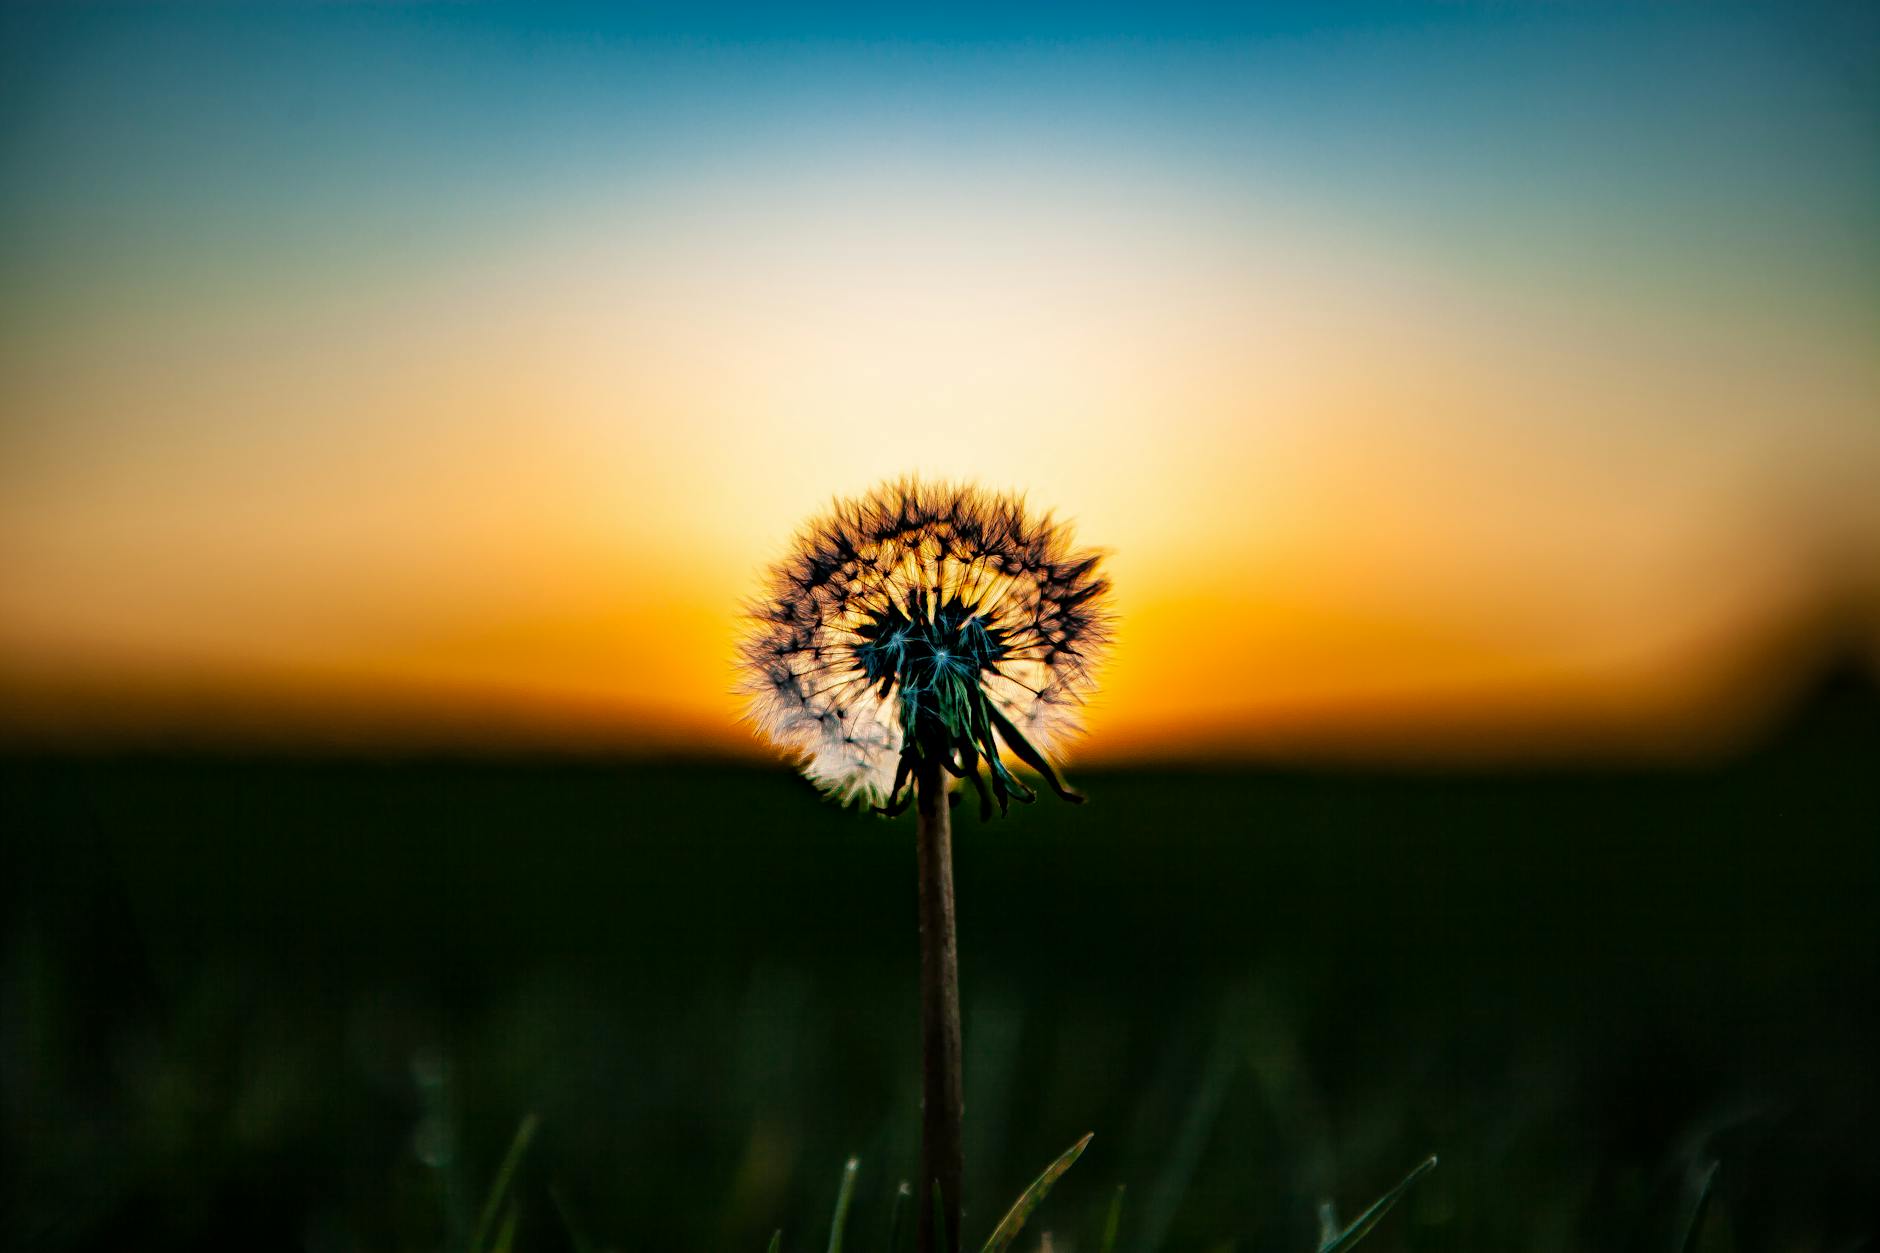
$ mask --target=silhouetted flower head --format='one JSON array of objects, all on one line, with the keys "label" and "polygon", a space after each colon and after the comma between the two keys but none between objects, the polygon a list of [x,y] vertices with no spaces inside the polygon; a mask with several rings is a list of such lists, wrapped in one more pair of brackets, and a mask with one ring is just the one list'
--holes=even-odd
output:
[{"label": "silhouetted flower head", "polygon": [[1029,801],[1034,795],[1001,761],[1001,747],[1035,769],[1058,794],[1074,801],[1044,756],[1076,731],[1077,715],[1108,637],[1107,592],[1097,553],[1073,550],[1067,526],[1047,516],[1030,516],[1017,496],[906,479],[835,506],[803,527],[789,555],[771,569],[764,597],[748,606],[753,625],[741,646],[741,669],[753,719],[774,741],[801,755],[807,776],[839,800],[860,799],[897,812],[906,802],[902,791],[920,764],[933,760],[979,789],[983,816],[1012,797]]}]

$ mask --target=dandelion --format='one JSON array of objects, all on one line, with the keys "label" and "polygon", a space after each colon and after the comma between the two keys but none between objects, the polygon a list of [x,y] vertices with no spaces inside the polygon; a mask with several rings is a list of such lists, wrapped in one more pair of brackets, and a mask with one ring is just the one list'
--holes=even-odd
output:
[{"label": "dandelion", "polygon": [[1083,799],[1065,787],[1045,755],[1075,732],[1076,716],[1107,638],[1106,582],[1095,553],[1074,551],[1064,524],[1028,515],[1018,497],[902,480],[861,499],[844,501],[803,529],[792,552],[772,570],[764,598],[749,606],[754,625],[742,647],[744,682],[754,721],[772,740],[802,756],[806,775],[838,800],[863,800],[893,814],[906,807],[912,783],[925,763],[972,782],[981,797],[982,817],[1035,794],[1002,762],[1001,745],[1068,801]]},{"label": "dandelion", "polygon": [[903,479],[836,506],[804,527],[789,554],[772,569],[762,597],[748,607],[752,624],[739,653],[744,687],[758,729],[799,758],[806,776],[837,800],[863,802],[890,816],[916,803],[922,964],[923,1144],[918,1205],[921,1253],[958,1249],[961,1163],[960,1033],[949,819],[949,776],[970,782],[978,795],[982,820],[1036,794],[1005,762],[1007,752],[1062,799],[1080,803],[1048,759],[1072,734],[1108,637],[1107,584],[1096,553],[1074,549],[1068,528],[1048,515],[1032,516],[1017,496]]}]

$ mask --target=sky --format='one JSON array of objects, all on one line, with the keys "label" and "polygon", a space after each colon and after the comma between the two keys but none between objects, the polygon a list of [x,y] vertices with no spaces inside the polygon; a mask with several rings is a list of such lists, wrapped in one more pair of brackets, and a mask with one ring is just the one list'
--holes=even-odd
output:
[{"label": "sky", "polygon": [[1462,5],[1117,8],[592,7],[314,4],[8,6],[0,24],[0,724],[13,735],[537,743],[680,751],[750,750],[731,671],[739,607],[806,515],[906,471],[1022,491],[1109,554],[1120,629],[1082,755],[1698,752],[1765,718],[1830,647],[1874,651],[1880,604],[1880,18],[1870,5]]}]

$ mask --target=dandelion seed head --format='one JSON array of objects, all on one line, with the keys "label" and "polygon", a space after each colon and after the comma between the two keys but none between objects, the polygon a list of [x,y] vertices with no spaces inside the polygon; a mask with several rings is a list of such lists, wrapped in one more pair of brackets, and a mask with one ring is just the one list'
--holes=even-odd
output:
[{"label": "dandelion seed head", "polygon": [[1031,794],[999,761],[1004,748],[1035,767],[1058,793],[1071,797],[1042,758],[1077,733],[1080,709],[1109,638],[1108,589],[1097,553],[1074,549],[1068,527],[1049,515],[1029,515],[1020,497],[907,478],[887,484],[865,496],[843,500],[802,527],[788,555],[771,568],[762,594],[748,605],[749,628],[740,646],[741,686],[757,729],[800,758],[805,774],[832,797],[880,805],[893,800],[914,766],[935,760],[979,787],[983,806]]}]

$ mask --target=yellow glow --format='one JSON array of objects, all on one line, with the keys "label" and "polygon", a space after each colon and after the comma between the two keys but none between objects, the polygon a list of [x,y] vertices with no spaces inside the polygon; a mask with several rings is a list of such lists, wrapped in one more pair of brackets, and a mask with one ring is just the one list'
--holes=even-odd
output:
[{"label": "yellow glow", "polygon": [[706,180],[631,211],[577,204],[515,244],[446,270],[397,265],[332,281],[285,261],[281,296],[210,283],[178,310],[98,309],[7,357],[10,407],[31,416],[0,475],[0,674],[42,723],[129,718],[136,691],[173,710],[178,687],[262,706],[286,693],[351,709],[470,710],[500,739],[506,710],[599,742],[742,744],[729,670],[737,605],[804,517],[839,495],[907,471],[1015,488],[1077,520],[1080,540],[1111,550],[1123,635],[1091,724],[1093,753],[1286,739],[1287,729],[1410,724],[1467,706],[1480,720],[1693,715],[1693,677],[1811,595],[1810,551],[1768,519],[1805,495],[1813,517],[1836,498],[1858,552],[1880,527],[1856,485],[1880,464],[1871,406],[1880,380],[1872,355],[1718,310],[1566,301],[1511,317],[1507,295],[1274,200],[1236,217],[1182,188],[1009,171],[967,195],[946,181],[827,170],[734,199]]}]

